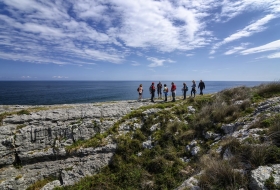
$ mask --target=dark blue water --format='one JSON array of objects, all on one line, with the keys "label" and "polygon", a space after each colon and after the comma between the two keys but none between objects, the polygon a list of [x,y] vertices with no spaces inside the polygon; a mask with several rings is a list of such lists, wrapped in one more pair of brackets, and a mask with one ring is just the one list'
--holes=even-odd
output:
[{"label": "dark blue water", "polygon": [[[143,98],[150,98],[149,89],[151,82],[147,81],[74,81],[23,81],[25,82],[17,81],[0,81],[0,105],[45,105],[60,104],[83,103],[87,103],[122,100],[136,100],[138,96],[137,88],[141,82],[143,85],[144,91]],[[240,86],[252,87],[269,82],[255,81],[205,81],[206,89],[204,90],[204,94],[217,92],[229,88]],[[183,81],[174,81],[177,87],[177,95],[182,95],[181,90]],[[162,81],[162,85],[166,83],[170,90],[171,81]],[[186,82],[190,89],[191,82]],[[190,95],[190,90],[186,93]]]}]

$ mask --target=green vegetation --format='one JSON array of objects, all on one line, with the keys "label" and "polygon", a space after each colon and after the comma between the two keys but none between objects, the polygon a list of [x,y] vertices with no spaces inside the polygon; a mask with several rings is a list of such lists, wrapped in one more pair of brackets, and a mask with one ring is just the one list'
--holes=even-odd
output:
[{"label": "green vegetation", "polygon": [[28,115],[30,114],[30,111],[23,109],[25,110],[22,110],[15,113],[18,115],[25,115],[23,114]]},{"label": "green vegetation", "polygon": [[3,125],[3,119],[4,119],[8,116],[15,114],[13,113],[3,112],[5,113],[1,113],[0,116],[0,126]]},{"label": "green vegetation", "polygon": [[68,146],[65,148],[68,153],[70,153],[77,150],[82,147],[84,148],[91,147],[105,146],[107,144],[105,138],[108,134],[106,133],[102,134],[98,134],[96,135],[92,138],[88,140],[79,140],[75,142],[70,146]]},{"label": "green vegetation", "polygon": [[280,82],[276,82],[278,81],[267,84],[264,84],[257,87],[256,94],[257,97],[265,98],[269,98],[275,96],[279,96],[280,94]]},{"label": "green vegetation", "polygon": [[48,183],[58,179],[58,178],[54,176],[50,176],[46,178],[38,181],[27,188],[26,190],[39,190]]},{"label": "green vegetation", "polygon": [[15,177],[15,180],[20,180],[18,179],[22,178],[22,175],[19,175]]},{"label": "green vegetation", "polygon": [[17,125],[16,128],[18,130],[23,128],[26,127],[26,124],[20,124],[22,125]]},{"label": "green vegetation", "polygon": [[280,189],[280,185],[275,185],[274,182],[275,180],[273,176],[271,175],[265,182],[266,189],[267,188],[270,190],[276,190]]},{"label": "green vegetation", "polygon": [[[279,145],[280,129],[280,116],[276,114],[269,117],[262,113],[250,128],[258,128],[267,129],[262,132],[263,137],[258,139],[250,137],[242,143],[234,138],[224,138],[212,147],[214,141],[205,139],[204,134],[207,130],[214,133],[223,134],[223,131],[220,129],[222,125],[236,122],[237,118],[249,116],[253,113],[258,103],[268,98],[280,95],[280,82],[275,82],[270,84],[252,88],[242,87],[224,90],[214,95],[205,95],[174,102],[160,103],[142,107],[133,111],[116,122],[113,127],[104,133],[98,133],[90,139],[77,141],[72,145],[66,148],[68,153],[70,153],[82,147],[95,147],[107,145],[108,135],[118,144],[117,149],[109,165],[101,169],[98,174],[84,178],[73,186],[61,187],[55,189],[101,189],[105,190],[114,189],[173,189],[177,187],[187,178],[203,170],[204,172],[198,176],[200,186],[204,189],[237,189],[242,188],[247,189],[249,178],[246,173],[242,171],[242,165],[247,164],[253,169],[261,165],[280,163],[280,149]],[[139,129],[133,129],[133,122],[131,122],[131,131],[125,134],[119,134],[118,130],[120,125],[129,120],[130,118],[136,121],[143,126]],[[193,140],[196,140],[201,150],[198,155],[192,156],[190,152],[186,150],[186,146]],[[147,116],[143,112],[153,108],[159,109],[156,113]],[[149,139],[153,142],[151,148],[143,148],[143,143]],[[267,187],[274,188],[272,178],[266,182]],[[231,153],[227,160],[223,159],[223,156],[226,151]],[[192,159],[189,163],[181,161],[184,157]],[[217,153],[214,148],[221,147],[221,152]],[[194,113],[191,111],[189,106],[195,109]],[[151,130],[152,127],[158,126],[156,130]]]}]

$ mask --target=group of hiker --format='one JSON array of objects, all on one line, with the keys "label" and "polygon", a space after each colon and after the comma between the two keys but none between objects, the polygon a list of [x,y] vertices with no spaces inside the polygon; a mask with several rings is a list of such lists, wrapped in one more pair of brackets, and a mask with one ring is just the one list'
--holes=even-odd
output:
[{"label": "group of hiker", "polygon": [[[163,83],[159,82],[156,87],[153,81],[151,85],[149,88],[149,89],[151,96],[151,102],[154,102],[155,93],[157,90],[158,98],[161,99],[162,99],[162,91],[163,91],[165,99],[164,100],[166,103],[167,99],[169,90],[166,84],[162,85],[162,84]],[[198,85],[198,86],[196,86],[196,82],[193,79],[191,87],[191,96],[195,97],[196,93],[196,87],[198,87],[200,90],[200,95],[203,95],[203,91],[205,88],[205,84],[201,79],[200,81]],[[171,90],[172,101],[175,102],[176,92],[176,86],[174,82],[172,82],[170,92]],[[186,83],[184,82],[182,87],[183,99],[186,99],[186,95],[188,90],[188,87]],[[143,86],[141,83],[137,89],[139,96],[138,100],[141,100],[144,89],[143,91]]]}]

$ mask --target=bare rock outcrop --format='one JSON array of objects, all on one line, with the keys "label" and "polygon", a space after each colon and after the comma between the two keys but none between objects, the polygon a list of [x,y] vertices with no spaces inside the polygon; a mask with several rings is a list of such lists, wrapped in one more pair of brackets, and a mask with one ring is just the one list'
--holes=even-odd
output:
[{"label": "bare rock outcrop", "polygon": [[[0,109],[0,113],[5,111],[9,114],[4,118],[0,127],[0,189],[24,189],[39,180],[47,178],[51,176],[58,179],[47,185],[42,189],[51,189],[55,186],[60,185],[72,185],[83,177],[96,173],[103,167],[109,163],[116,149],[116,144],[108,139],[108,141],[105,146],[94,148],[78,148],[74,151],[67,152],[67,147],[78,141],[91,139],[96,134],[105,132],[115,124],[121,117],[142,106],[150,104],[149,102],[125,101],[118,102],[93,104],[77,104],[53,106],[5,106],[9,109]],[[27,112],[22,112],[22,114],[15,114],[21,110],[32,110]]]}]

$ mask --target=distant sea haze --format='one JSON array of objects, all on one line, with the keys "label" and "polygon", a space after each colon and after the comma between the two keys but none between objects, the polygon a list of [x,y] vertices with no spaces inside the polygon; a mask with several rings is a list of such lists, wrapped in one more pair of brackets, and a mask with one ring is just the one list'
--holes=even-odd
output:
[{"label": "distant sea haze", "polygon": [[[145,99],[150,98],[149,87],[152,82],[154,82],[156,86],[159,81],[4,81],[0,81],[0,105],[44,105],[63,104],[88,103],[127,100],[137,100],[138,96],[137,87],[142,84],[144,89],[143,98]],[[251,87],[260,85],[261,84],[270,83],[267,81],[204,81],[206,86],[204,93],[206,94],[218,92],[222,90],[234,87],[241,86]],[[173,81],[177,87],[177,96],[182,96],[182,92],[183,82],[185,82],[189,88],[187,95],[190,95],[190,88],[193,82],[189,81]],[[166,84],[170,90],[172,81],[161,81],[162,84]],[[200,81],[196,81],[197,86]]]}]

